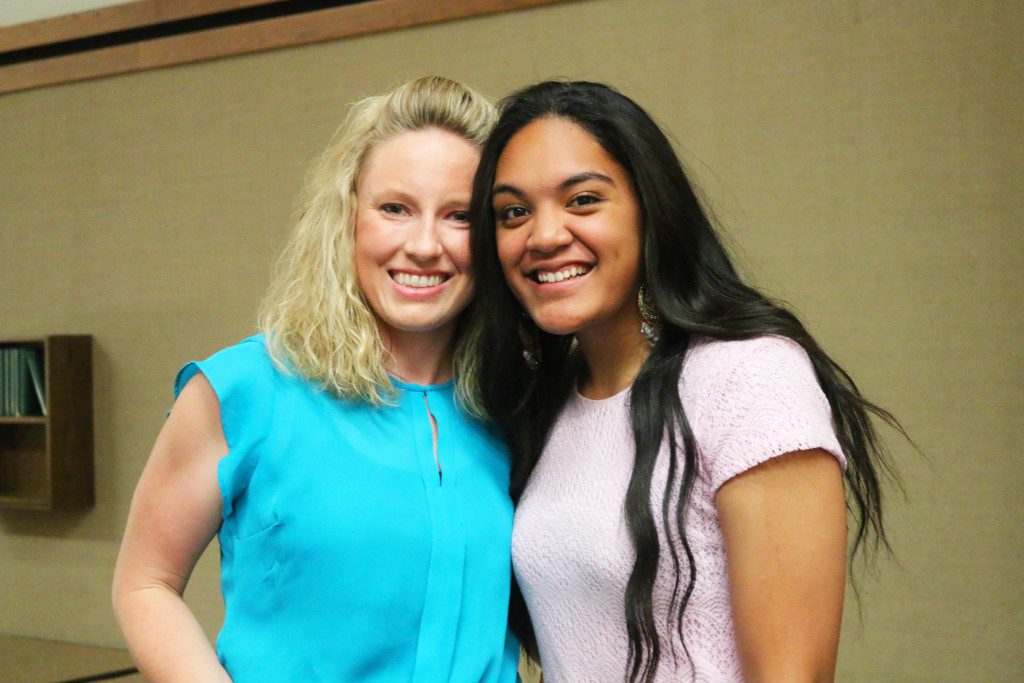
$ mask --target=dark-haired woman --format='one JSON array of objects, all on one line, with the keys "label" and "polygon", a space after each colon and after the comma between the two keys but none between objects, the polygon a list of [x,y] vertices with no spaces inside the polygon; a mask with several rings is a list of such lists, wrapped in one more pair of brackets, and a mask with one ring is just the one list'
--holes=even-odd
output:
[{"label": "dark-haired woman", "polygon": [[827,356],[793,315],[741,282],[662,131],[638,105],[599,83],[549,83],[529,87],[507,98],[475,178],[473,247],[485,328],[482,385],[486,408],[504,425],[517,458],[513,473],[513,496],[518,502],[512,548],[516,578],[530,616],[514,606],[514,623],[529,651],[539,655],[547,681],[829,681],[834,674],[843,602],[847,553],[845,479],[855,519],[854,548],[869,534],[884,543],[878,475],[883,462],[868,415],[891,416],[861,398],[848,375]]}]

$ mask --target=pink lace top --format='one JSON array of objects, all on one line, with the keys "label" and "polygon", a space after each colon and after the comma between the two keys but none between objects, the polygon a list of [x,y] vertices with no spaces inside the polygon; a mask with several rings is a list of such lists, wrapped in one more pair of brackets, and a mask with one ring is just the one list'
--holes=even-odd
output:
[{"label": "pink lace top", "polygon": [[[773,457],[793,451],[823,447],[846,465],[834,432],[830,408],[814,376],[810,360],[799,345],[787,339],[768,337],[738,342],[703,341],[694,345],[686,358],[680,380],[681,399],[698,445],[700,468],[688,509],[687,531],[698,574],[684,620],[684,634],[693,665],[689,663],[669,616],[674,574],[660,513],[667,477],[667,445],[663,446],[652,484],[652,509],[663,545],[653,596],[654,615],[663,652],[655,681],[737,681],[742,679],[733,630],[723,540],[714,503],[715,492],[730,478]],[[513,565],[534,623],[546,683],[612,682],[625,680],[628,646],[624,613],[624,593],[635,558],[622,508],[634,454],[627,391],[596,402],[575,394],[560,415],[516,511],[513,538]],[[686,571],[679,580],[685,588]]]}]

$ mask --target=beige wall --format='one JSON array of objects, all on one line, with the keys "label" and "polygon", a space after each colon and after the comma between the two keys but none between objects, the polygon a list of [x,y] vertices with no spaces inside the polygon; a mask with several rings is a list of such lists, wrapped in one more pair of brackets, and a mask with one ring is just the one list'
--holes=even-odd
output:
[{"label": "beige wall", "polygon": [[0,26],[9,26],[86,11],[119,4],[123,4],[132,0],[0,0]]},{"label": "beige wall", "polygon": [[[1010,680],[1024,670],[1024,516],[1022,512],[1022,304],[1022,113],[1024,4],[1011,2],[774,2],[647,0],[593,0],[270,53],[0,96],[0,336],[82,331],[96,336],[97,507],[85,516],[2,513],[0,524],[0,632],[108,645],[121,642],[108,606],[108,582],[131,492],[170,401],[170,382],[177,366],[248,335],[274,253],[281,244],[304,169],[340,120],[348,101],[433,71],[472,82],[494,97],[541,78],[560,76],[610,81],[640,101],[672,132],[756,283],[793,303],[823,343],[852,372],[868,395],[894,410],[928,456],[926,461],[897,439],[889,440],[903,472],[909,501],[892,496],[890,520],[898,562],[881,561],[878,578],[863,577],[863,619],[850,601],[840,657],[841,680]],[[215,553],[203,557],[188,597],[212,634],[220,614]]]}]

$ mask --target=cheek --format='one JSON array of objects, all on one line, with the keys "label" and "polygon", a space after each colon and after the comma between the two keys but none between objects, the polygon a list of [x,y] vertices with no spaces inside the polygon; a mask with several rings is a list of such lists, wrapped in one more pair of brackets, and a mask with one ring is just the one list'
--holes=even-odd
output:
[{"label": "cheek", "polygon": [[382,271],[382,267],[388,260],[386,238],[376,226],[372,220],[361,220],[357,218],[353,243],[353,260],[357,282],[361,291],[372,299],[376,297],[374,293]]},{"label": "cheek", "polygon": [[445,239],[444,248],[454,267],[461,272],[469,272],[471,260],[470,237],[469,230],[453,230],[449,236]]},{"label": "cheek", "polygon": [[357,274],[361,280],[366,272],[370,267],[373,261],[372,238],[367,227],[364,223],[356,222],[353,249],[353,258]]},{"label": "cheek", "polygon": [[507,275],[515,271],[521,258],[523,252],[522,241],[515,232],[503,231],[497,232],[497,252],[498,258],[503,269]]},{"label": "cheek", "polygon": [[377,264],[386,260],[395,249],[399,239],[392,226],[390,230],[388,225],[381,225],[380,221],[371,216],[361,217],[357,216],[354,233],[354,252],[357,265],[361,263],[366,265]]},{"label": "cheek", "polygon": [[611,240],[611,246],[615,247],[624,277],[631,279],[639,277],[641,253],[641,241],[638,217],[635,212],[624,212],[623,216],[607,232],[615,238]]}]

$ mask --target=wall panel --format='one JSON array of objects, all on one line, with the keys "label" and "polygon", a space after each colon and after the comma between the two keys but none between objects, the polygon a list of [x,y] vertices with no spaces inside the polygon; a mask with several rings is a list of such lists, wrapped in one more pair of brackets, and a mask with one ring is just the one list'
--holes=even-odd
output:
[{"label": "wall panel", "polygon": [[[247,336],[310,158],[322,148],[350,102],[414,76],[436,71],[474,83],[493,97],[543,77],[574,77],[609,81],[641,101],[670,131],[730,237],[745,271],[769,291],[792,302],[823,342],[874,397],[902,418],[928,458],[890,438],[909,496],[890,495],[896,562],[881,559],[877,577],[863,576],[863,618],[850,597],[840,659],[841,681],[1010,680],[1024,668],[1022,462],[1022,278],[1022,92],[1024,5],[1016,3],[903,2],[779,2],[763,3],[657,0],[590,0],[0,96],[0,331],[5,337],[79,331],[96,336],[97,507],[84,516],[0,514],[0,632],[107,645],[121,642],[108,606],[108,583],[132,489],[169,404],[171,380],[179,364]],[[220,615],[214,548],[198,568],[188,596],[212,634]]]}]

